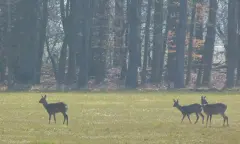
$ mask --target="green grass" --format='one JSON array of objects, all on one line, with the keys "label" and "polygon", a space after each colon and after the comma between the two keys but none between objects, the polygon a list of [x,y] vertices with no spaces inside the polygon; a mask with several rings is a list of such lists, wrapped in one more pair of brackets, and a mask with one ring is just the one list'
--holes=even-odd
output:
[{"label": "green grass", "polygon": [[[63,125],[63,118],[61,114],[57,114],[57,124],[54,124],[53,119],[50,125],[48,123],[48,116],[42,105],[38,103],[40,97],[40,93],[0,93],[0,143],[21,143],[25,144],[29,143],[42,144],[69,144],[73,143],[86,144],[162,144],[225,144],[236,144],[240,142],[240,95],[236,94],[218,93],[205,93],[209,102],[223,102],[228,105],[227,114],[229,118],[230,127],[222,127],[222,118],[219,116],[213,116],[212,123],[212,127],[206,128],[200,121],[196,124],[189,124],[187,117],[181,125],[181,113],[175,108],[173,108],[173,98],[179,98],[181,105],[192,103],[200,102],[201,93],[173,92],[150,92],[142,93],[138,92],[96,93],[76,93],[48,93],[48,102],[54,102],[63,101],[67,103],[69,107],[69,126]],[[196,116],[191,114],[191,119],[194,123]]]}]

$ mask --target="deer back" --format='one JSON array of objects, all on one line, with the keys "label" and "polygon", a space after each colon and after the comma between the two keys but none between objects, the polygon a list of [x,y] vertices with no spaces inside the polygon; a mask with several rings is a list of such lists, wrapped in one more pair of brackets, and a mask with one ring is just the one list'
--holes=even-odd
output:
[{"label": "deer back", "polygon": [[190,113],[188,114],[193,113],[200,113],[202,110],[201,105],[196,103],[195,104],[185,105],[187,106],[182,106],[182,111],[185,113]]},{"label": "deer back", "polygon": [[228,106],[222,103],[216,103],[214,104],[207,104],[203,106],[203,109],[205,113],[212,114],[222,114],[226,111],[227,107]]},{"label": "deer back", "polygon": [[62,113],[66,113],[67,109],[67,105],[65,103],[61,102],[56,102],[58,103],[51,103],[46,105],[46,108],[49,113],[56,113],[61,112]]}]

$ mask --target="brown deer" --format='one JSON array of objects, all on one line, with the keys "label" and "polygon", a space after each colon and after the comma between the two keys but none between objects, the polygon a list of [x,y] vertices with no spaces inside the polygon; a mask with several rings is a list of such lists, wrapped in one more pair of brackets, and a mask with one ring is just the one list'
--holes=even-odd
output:
[{"label": "brown deer", "polygon": [[49,103],[49,105],[46,99],[46,95],[44,96],[42,96],[42,97],[39,101],[40,104],[41,102],[48,113],[49,115],[49,125],[50,123],[52,114],[53,115],[55,123],[56,123],[56,119],[55,114],[60,112],[61,113],[63,114],[64,118],[63,124],[64,124],[66,119],[67,123],[68,126],[68,117],[67,112],[66,114],[68,108],[66,104],[62,102],[53,103]]},{"label": "brown deer", "polygon": [[187,105],[185,106],[181,106],[179,103],[178,99],[176,100],[173,99],[174,103],[173,107],[175,107],[181,112],[183,117],[182,118],[181,123],[182,123],[186,115],[188,118],[190,123],[192,123],[190,119],[190,114],[195,113],[197,118],[195,122],[195,124],[197,123],[199,119],[199,114],[202,118],[202,125],[204,122],[204,117],[202,113],[201,114],[202,110],[201,105],[196,103],[194,104]]},{"label": "brown deer", "polygon": [[207,119],[206,126],[208,125],[208,120],[210,116],[210,125],[211,127],[211,123],[212,115],[216,115],[220,114],[223,118],[223,126],[225,126],[225,122],[227,122],[227,126],[229,126],[228,122],[228,118],[225,114],[226,108],[227,110],[227,105],[223,104],[224,103],[220,103],[208,104],[208,103],[206,99],[206,96],[201,96],[201,102],[203,109],[204,113],[207,115]]}]

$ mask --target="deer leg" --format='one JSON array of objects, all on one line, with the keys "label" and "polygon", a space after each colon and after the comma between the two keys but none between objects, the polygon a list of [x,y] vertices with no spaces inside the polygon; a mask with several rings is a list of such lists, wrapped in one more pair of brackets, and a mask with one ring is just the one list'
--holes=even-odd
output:
[{"label": "deer leg", "polygon": [[196,124],[198,122],[199,118],[199,116],[197,112],[196,115],[197,118],[194,124]]},{"label": "deer leg", "polygon": [[189,120],[190,123],[192,123],[190,119],[190,117],[188,113],[187,116]]},{"label": "deer leg", "polygon": [[51,114],[49,114],[49,123],[50,125],[51,118]]},{"label": "deer leg", "polygon": [[56,125],[56,117],[54,113],[53,115],[55,123]]},{"label": "deer leg", "polygon": [[223,118],[223,126],[225,126],[225,123],[226,119],[224,114],[221,114]]},{"label": "deer leg", "polygon": [[209,115],[207,115],[206,128],[208,124]]},{"label": "deer leg", "polygon": [[65,115],[67,122],[67,126],[68,124],[68,115],[66,113]]},{"label": "deer leg", "polygon": [[67,126],[68,124],[68,115],[65,113],[63,113],[64,118],[63,125],[65,122],[66,119],[67,121]]},{"label": "deer leg", "polygon": [[228,118],[224,113],[222,114],[221,114],[224,120],[223,125],[224,127],[225,125],[225,120],[227,122],[227,126],[229,126],[228,122]]},{"label": "deer leg", "polygon": [[182,118],[181,123],[182,123],[186,115],[184,114]]},{"label": "deer leg", "polygon": [[227,126],[229,126],[228,122],[228,118],[225,114],[225,118],[227,122]]},{"label": "deer leg", "polygon": [[65,115],[66,114],[62,113],[64,117],[63,125],[65,122],[65,118],[66,120],[65,116]]},{"label": "deer leg", "polygon": [[202,118],[202,124],[204,124],[204,117],[202,113],[201,112],[199,113]]},{"label": "deer leg", "polygon": [[210,115],[210,127],[211,125],[212,115]]}]

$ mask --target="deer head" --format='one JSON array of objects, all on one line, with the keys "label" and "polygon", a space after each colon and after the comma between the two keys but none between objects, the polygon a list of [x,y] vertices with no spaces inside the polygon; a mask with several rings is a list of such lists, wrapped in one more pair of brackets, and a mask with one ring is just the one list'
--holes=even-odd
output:
[{"label": "deer head", "polygon": [[206,96],[201,96],[201,104],[203,105],[208,104],[207,99],[206,101]]},{"label": "deer head", "polygon": [[173,103],[173,107],[177,107],[179,104],[178,98],[177,100],[173,99],[174,105]]},{"label": "deer head", "polygon": [[39,103],[46,104],[47,103],[46,98],[46,94],[45,96],[41,96],[43,97],[39,100]]}]

